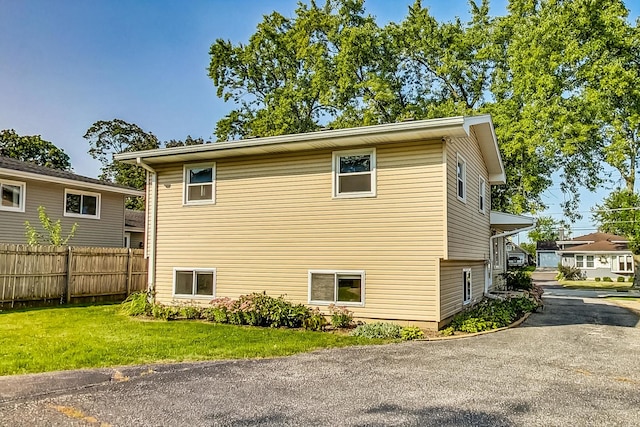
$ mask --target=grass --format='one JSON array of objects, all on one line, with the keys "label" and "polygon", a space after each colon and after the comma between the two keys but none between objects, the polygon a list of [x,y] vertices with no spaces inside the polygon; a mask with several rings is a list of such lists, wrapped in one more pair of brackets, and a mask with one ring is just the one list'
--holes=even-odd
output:
[{"label": "grass", "polygon": [[73,306],[24,310],[0,313],[0,375],[22,374],[61,370],[163,362],[273,357],[290,355],[315,349],[386,342],[323,332],[223,325],[196,321],[160,321],[132,318],[119,313],[119,305],[99,305],[95,306]]},{"label": "grass", "polygon": [[616,300],[620,301],[635,302],[640,302],[640,297],[628,297],[620,296],[617,296],[613,297],[607,297],[606,299]]},{"label": "grass", "polygon": [[607,282],[601,281],[599,282],[588,280],[573,281],[565,280],[558,281],[563,287],[571,289],[575,289],[618,290],[628,290],[632,287],[633,283],[631,282]]}]

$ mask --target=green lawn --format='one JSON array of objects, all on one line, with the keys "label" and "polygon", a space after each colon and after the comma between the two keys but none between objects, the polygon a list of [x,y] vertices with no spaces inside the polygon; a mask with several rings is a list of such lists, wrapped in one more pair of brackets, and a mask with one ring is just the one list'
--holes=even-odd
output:
[{"label": "green lawn", "polygon": [[633,284],[632,282],[607,282],[601,281],[599,282],[588,280],[573,281],[565,280],[558,281],[563,287],[573,289],[587,289],[610,290],[627,290],[631,288]]},{"label": "green lawn", "polygon": [[201,321],[156,321],[131,318],[119,313],[119,305],[98,305],[48,308],[0,312],[0,375],[4,375],[158,362],[270,357],[290,355],[322,348],[384,342],[329,333],[214,324]]}]

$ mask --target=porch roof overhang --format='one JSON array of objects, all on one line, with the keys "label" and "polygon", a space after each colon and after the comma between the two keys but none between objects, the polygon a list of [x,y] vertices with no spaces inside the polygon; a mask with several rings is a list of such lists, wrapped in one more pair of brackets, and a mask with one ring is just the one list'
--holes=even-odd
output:
[{"label": "porch roof overhang", "polygon": [[535,218],[524,216],[495,211],[490,211],[490,227],[503,232],[516,231],[520,229],[526,229],[532,227],[536,224]]}]

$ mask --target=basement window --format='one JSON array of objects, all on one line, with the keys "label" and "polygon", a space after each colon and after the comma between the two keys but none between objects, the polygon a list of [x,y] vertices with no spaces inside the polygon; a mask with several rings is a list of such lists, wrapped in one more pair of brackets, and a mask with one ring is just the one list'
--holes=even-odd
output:
[{"label": "basement window", "polygon": [[216,269],[182,268],[174,268],[174,278],[173,297],[205,298],[209,298],[213,297],[215,293]]},{"label": "basement window", "polygon": [[338,303],[342,305],[363,305],[364,301],[364,295],[365,275],[364,271],[328,271],[309,271],[309,303],[312,304],[324,305],[334,303]]}]

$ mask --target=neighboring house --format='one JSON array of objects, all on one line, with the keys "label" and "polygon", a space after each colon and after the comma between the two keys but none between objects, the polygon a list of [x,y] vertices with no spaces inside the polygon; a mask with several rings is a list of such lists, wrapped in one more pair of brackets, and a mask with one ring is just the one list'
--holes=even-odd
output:
[{"label": "neighboring house", "polygon": [[510,267],[521,267],[525,266],[529,264],[529,254],[523,249],[518,245],[511,241],[506,242],[508,265]]},{"label": "neighboring house", "polygon": [[145,193],[131,188],[78,175],[71,172],[53,169],[5,157],[0,157],[0,188],[2,196],[0,207],[0,243],[26,244],[25,224],[28,220],[37,230],[41,229],[38,213],[38,206],[44,206],[47,214],[54,221],[61,219],[63,233],[68,233],[74,223],[78,224],[76,232],[70,243],[77,246],[123,247],[125,234],[125,196],[141,196]]},{"label": "neighboring house", "polygon": [[125,211],[125,229],[124,227],[125,235],[124,246],[128,248],[144,248],[145,232],[145,212],[127,209]]},{"label": "neighboring house", "polygon": [[491,240],[492,255],[491,260],[492,272],[489,287],[500,288],[504,287],[504,278],[503,274],[507,272],[508,268],[508,246],[511,242],[508,237],[515,234],[533,229],[536,223],[534,218],[506,213],[493,211],[491,213],[491,226],[493,233]]},{"label": "neighboring house", "polygon": [[[433,329],[470,304],[481,299],[492,283],[493,244],[516,231],[512,219],[494,227],[504,233],[492,238],[491,185],[504,183],[505,175],[490,116],[478,116],[426,120],[207,144],[118,154],[114,159],[146,168],[148,172],[146,253],[149,257],[149,284],[159,303],[199,302],[205,304],[215,297],[235,297],[257,291],[326,309],[330,303],[348,307],[358,318],[412,321]],[[506,267],[506,258],[496,262]]]},{"label": "neighboring house", "polygon": [[557,252],[559,248],[555,241],[537,241],[536,244],[536,264],[537,268],[544,268],[557,269],[559,262],[560,264],[561,259]]},{"label": "neighboring house", "polygon": [[558,252],[563,266],[572,266],[581,269],[587,278],[604,277],[610,277],[614,279],[620,276],[627,278],[634,274],[633,252],[628,248],[628,239],[622,236],[605,233],[597,232],[567,240],[557,241],[559,248]]}]

